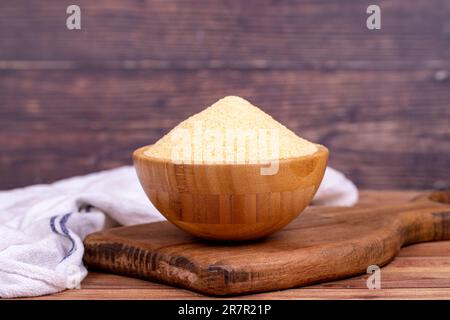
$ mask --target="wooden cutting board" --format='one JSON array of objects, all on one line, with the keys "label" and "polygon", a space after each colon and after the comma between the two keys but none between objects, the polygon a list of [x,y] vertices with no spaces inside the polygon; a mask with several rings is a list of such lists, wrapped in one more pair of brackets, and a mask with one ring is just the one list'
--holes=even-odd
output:
[{"label": "wooden cutting board", "polygon": [[191,237],[167,222],[139,225],[112,229],[90,235],[85,240],[85,253],[84,260],[88,267],[165,283],[212,295],[231,295],[282,289],[322,282],[364,273],[370,265],[383,266],[393,259],[402,246],[419,242],[450,239],[450,192],[438,192],[429,197],[424,197],[402,205],[384,206],[369,208],[335,208],[317,207],[309,208],[280,232],[261,240],[242,243],[226,243],[208,242]]}]

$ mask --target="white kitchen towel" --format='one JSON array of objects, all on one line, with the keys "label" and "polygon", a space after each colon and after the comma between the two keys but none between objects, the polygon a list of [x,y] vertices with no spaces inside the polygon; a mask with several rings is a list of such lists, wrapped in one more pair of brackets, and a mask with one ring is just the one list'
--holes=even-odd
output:
[{"label": "white kitchen towel", "polygon": [[[79,287],[81,281],[88,272],[81,262],[84,250],[82,241],[89,234],[112,226],[145,223],[165,220],[148,200],[139,183],[133,167],[128,166],[87,175],[66,179],[47,185],[38,185],[7,191],[0,191],[0,298],[7,298],[43,295]],[[314,203],[328,205],[352,205],[358,200],[358,192],[354,184],[337,171],[327,167],[324,179],[314,199]]]}]

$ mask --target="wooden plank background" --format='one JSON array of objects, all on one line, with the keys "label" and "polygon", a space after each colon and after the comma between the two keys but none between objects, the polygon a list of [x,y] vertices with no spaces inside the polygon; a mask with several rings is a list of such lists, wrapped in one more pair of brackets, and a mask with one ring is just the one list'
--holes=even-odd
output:
[{"label": "wooden plank background", "polygon": [[[240,95],[255,103],[302,136],[324,144],[331,149],[330,164],[346,173],[362,188],[434,188],[450,183],[450,0],[385,1],[335,0],[246,0],[209,1],[193,0],[77,0],[82,12],[82,31],[70,31],[65,28],[66,8],[72,1],[50,0],[41,1],[1,0],[0,5],[0,189],[4,189],[51,181],[61,178],[131,163],[130,154],[135,147],[154,142],[166,131],[188,116],[226,95]],[[370,32],[365,26],[367,5],[377,2],[382,8],[382,30]]]}]

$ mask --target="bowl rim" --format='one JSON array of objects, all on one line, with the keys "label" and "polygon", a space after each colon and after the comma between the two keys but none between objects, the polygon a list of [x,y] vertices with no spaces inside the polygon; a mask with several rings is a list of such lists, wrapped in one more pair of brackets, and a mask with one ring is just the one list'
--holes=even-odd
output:
[{"label": "bowl rim", "polygon": [[206,167],[211,166],[221,166],[225,167],[230,166],[236,167],[245,166],[245,167],[252,166],[267,166],[269,162],[278,160],[280,165],[294,162],[298,161],[302,161],[309,160],[313,158],[322,157],[328,157],[329,153],[328,148],[323,145],[314,143],[317,148],[317,150],[313,153],[297,157],[281,159],[268,160],[263,162],[255,163],[242,163],[244,162],[237,163],[215,162],[197,163],[199,162],[184,162],[176,163],[169,159],[153,157],[145,154],[144,151],[148,148],[152,146],[153,144],[143,146],[138,148],[133,151],[132,156],[133,160],[137,160],[137,159],[154,162],[154,163],[165,164],[181,165],[186,166],[202,166]]}]

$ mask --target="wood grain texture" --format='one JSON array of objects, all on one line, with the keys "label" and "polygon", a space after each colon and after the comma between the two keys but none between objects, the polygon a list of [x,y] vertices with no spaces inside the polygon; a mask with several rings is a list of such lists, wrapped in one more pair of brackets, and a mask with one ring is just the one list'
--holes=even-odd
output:
[{"label": "wood grain texture", "polygon": [[[401,249],[397,257],[390,263],[382,268],[382,290],[368,290],[365,286],[368,275],[359,276],[315,285],[273,292],[233,297],[230,299],[365,299],[450,299],[450,288],[448,270],[444,270],[446,259],[450,258],[450,241],[437,241],[410,245]],[[144,280],[117,275],[90,271],[79,290],[67,290],[57,294],[34,298],[31,299],[173,299],[217,299],[194,292]],[[378,206],[381,200],[390,205],[401,204],[423,194],[423,192],[412,191],[388,190],[378,191],[362,190],[358,206],[363,207]],[[392,267],[396,272],[390,272]],[[390,281],[383,281],[388,277]],[[408,262],[403,262],[406,257]]]},{"label": "wood grain texture", "polygon": [[[448,300],[450,297],[450,288],[401,288],[377,290],[359,289],[345,289],[341,288],[335,289],[321,289],[304,288],[295,290],[285,290],[274,293],[265,293],[227,298],[234,301],[241,299],[270,300],[281,299],[285,300],[290,299],[313,300],[328,300],[332,299],[337,300],[351,299],[390,300]],[[73,292],[67,291],[50,296],[44,296],[32,298],[36,300],[45,300],[49,299],[54,300],[80,299],[95,300],[160,300],[166,299],[183,300],[204,300],[213,298],[180,289],[158,288],[132,288],[108,289],[94,289],[72,290]],[[116,280],[124,280],[120,278]],[[219,298],[225,300],[226,298]]]},{"label": "wood grain texture", "polygon": [[195,236],[211,240],[247,240],[260,238],[269,235],[285,226],[301,213],[309,205],[321,182],[325,172],[329,152],[324,146],[316,145],[317,149],[313,154],[276,161],[276,173],[263,175],[260,170],[268,167],[266,163],[217,164],[209,163],[175,163],[169,160],[154,158],[146,154],[147,146],[135,150],[133,154],[134,165],[140,182],[149,199],[164,216],[177,227]]},{"label": "wood grain texture", "polygon": [[382,30],[370,33],[365,26],[367,0],[316,1],[304,0],[199,1],[125,0],[77,1],[82,9],[82,30],[72,32],[65,29],[65,9],[69,3],[53,0],[42,1],[38,4],[23,0],[4,0],[0,4],[0,189],[52,181],[61,178],[131,163],[130,154],[136,148],[153,142],[179,121],[228,94],[243,95],[301,135],[328,146],[331,152],[330,163],[350,176],[362,188],[429,188],[442,186],[450,182],[449,165],[449,98],[450,3],[444,0],[416,0],[413,7],[408,0],[378,1],[383,11]]},{"label": "wood grain texture", "polygon": [[[383,266],[393,259],[403,245],[428,241],[450,240],[450,203],[433,202],[426,197],[400,205],[365,208],[317,208],[306,210],[304,214],[279,232],[263,240],[238,244],[224,244],[199,241],[179,231],[166,222],[118,228],[92,234],[86,238],[84,261],[90,267],[162,282],[212,295],[232,295],[283,289],[341,278],[364,273],[370,265]],[[442,271],[449,270],[445,267],[446,259]]]},{"label": "wood grain texture", "polygon": [[450,181],[450,172],[444,169],[450,166],[449,148],[450,129],[448,125],[450,96],[449,83],[436,82],[431,71],[413,71],[395,72],[389,71],[365,72],[343,71],[329,72],[313,71],[248,71],[243,74],[238,71],[172,71],[93,71],[88,74],[81,71],[47,71],[44,79],[40,71],[1,71],[0,95],[3,99],[0,111],[1,184],[3,188],[50,181],[67,176],[85,173],[131,163],[131,153],[135,148],[154,142],[177,123],[227,94],[237,94],[249,99],[302,136],[327,146],[331,151],[330,164],[346,173],[361,187],[429,188]]},{"label": "wood grain texture", "polygon": [[[293,68],[333,66],[341,64],[351,67],[381,68],[427,66],[430,62],[435,66],[448,67],[450,24],[447,17],[450,13],[450,4],[444,0],[416,0],[413,7],[407,0],[390,1],[382,0],[377,2],[383,9],[382,29],[376,33],[368,31],[365,24],[367,6],[372,2],[359,0],[325,1],[256,0],[248,1],[233,0],[204,2],[193,0],[166,1],[162,0],[104,0],[98,1],[80,0],[76,3],[82,8],[82,30],[78,32],[68,32],[65,27],[65,9],[69,3],[56,0],[46,0],[37,5],[25,0],[5,0],[0,5],[0,39],[3,49],[0,53],[0,60],[54,62],[32,65],[39,67],[53,67],[104,66],[138,68],[231,68]],[[8,67],[18,67],[27,65],[10,63]]]}]

